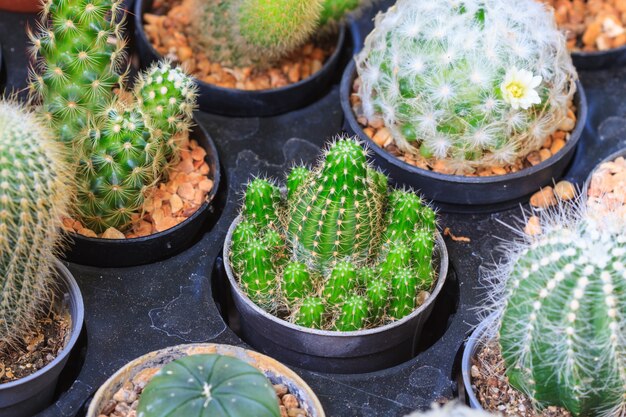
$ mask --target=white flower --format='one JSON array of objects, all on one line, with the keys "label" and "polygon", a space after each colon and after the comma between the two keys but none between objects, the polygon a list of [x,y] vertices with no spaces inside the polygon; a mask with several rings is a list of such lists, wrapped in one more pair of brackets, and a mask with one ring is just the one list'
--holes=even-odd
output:
[{"label": "white flower", "polygon": [[501,85],[501,89],[504,100],[511,105],[513,109],[527,109],[532,105],[541,103],[541,100],[535,88],[541,84],[542,80],[542,76],[535,76],[529,71],[522,69],[518,69],[514,67],[508,70],[505,76],[505,80]]}]

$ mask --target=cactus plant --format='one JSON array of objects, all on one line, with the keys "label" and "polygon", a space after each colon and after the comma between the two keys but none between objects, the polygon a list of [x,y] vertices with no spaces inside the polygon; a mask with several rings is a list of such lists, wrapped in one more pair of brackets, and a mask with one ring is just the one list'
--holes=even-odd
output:
[{"label": "cactus plant", "polygon": [[54,140],[54,133],[43,118],[13,102],[2,100],[0,104],[0,344],[20,342],[35,321],[38,311],[49,309],[54,281],[53,265],[60,241],[61,216],[67,214],[71,197],[71,169],[67,164],[62,145]]},{"label": "cactus plant", "polygon": [[273,1],[259,0],[195,0],[193,7],[199,12],[192,16],[192,25],[197,34],[196,41],[198,45],[212,61],[241,67],[254,65],[260,67],[268,66],[301,46],[311,38],[322,24],[341,20],[346,13],[359,7],[363,1],[359,0],[340,1],[332,0],[277,0]]},{"label": "cactus plant", "polygon": [[359,94],[367,119],[382,119],[392,134],[396,145],[404,152],[433,166],[435,161],[445,159],[456,172],[469,173],[479,168],[508,164],[538,149],[564,119],[575,90],[576,73],[568,53],[564,36],[556,27],[552,14],[538,1],[465,0],[461,2],[400,0],[384,14],[377,16],[375,29],[367,38],[365,48],[357,57],[357,69],[360,80]]},{"label": "cactus plant", "polygon": [[612,218],[594,219],[591,213],[542,222],[544,232],[520,245],[515,244],[510,249],[506,264],[493,273],[501,289],[491,299],[500,301],[502,295],[505,300],[499,321],[499,341],[510,384],[530,397],[540,407],[552,405],[564,407],[576,416],[600,415],[623,416],[626,409],[626,284],[625,276],[626,252],[626,228],[623,222]]},{"label": "cactus plant", "polygon": [[173,415],[207,417],[235,417],[240,416],[277,417],[281,416],[276,394],[270,382],[264,374],[254,367],[237,358],[214,354],[199,354],[185,357],[171,362],[158,371],[146,386],[141,395],[137,409],[137,417],[164,417]]},{"label": "cactus plant", "polygon": [[424,412],[415,412],[404,417],[493,417],[494,415],[483,410],[470,408],[458,402],[450,402],[443,406],[434,405],[432,409]]},{"label": "cactus plant", "polygon": [[[277,187],[267,180],[255,179],[248,185],[240,221],[231,234],[230,262],[242,288],[253,301],[271,313],[300,325],[327,330],[352,331],[385,324],[410,314],[418,304],[418,291],[429,291],[437,275],[432,271],[436,226],[435,213],[416,195],[409,191],[389,191],[386,176],[369,166],[364,149],[354,139],[340,138],[329,146],[318,166],[312,169],[296,167],[287,176],[287,195],[282,199]],[[276,241],[280,249],[280,257],[273,256],[270,241]]]},{"label": "cactus plant", "polygon": [[61,141],[67,143],[77,161],[77,206],[73,215],[94,232],[101,233],[112,226],[123,232],[130,224],[132,217],[141,213],[145,192],[165,177],[169,165],[178,159],[178,133],[188,130],[197,94],[193,82],[185,73],[166,62],[156,64],[137,77],[135,94],[113,94],[112,88],[117,84],[124,88],[125,74],[119,74],[124,45],[120,32],[123,18],[119,17],[121,1],[107,0],[49,0],[46,5],[39,36],[31,34],[34,54],[39,56],[38,65],[31,73],[33,93],[43,99],[43,110]]}]

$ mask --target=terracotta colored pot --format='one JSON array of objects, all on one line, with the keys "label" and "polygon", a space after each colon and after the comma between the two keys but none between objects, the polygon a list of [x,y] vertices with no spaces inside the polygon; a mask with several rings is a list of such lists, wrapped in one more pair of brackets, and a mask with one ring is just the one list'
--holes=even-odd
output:
[{"label": "terracotta colored pot", "polygon": [[41,0],[0,0],[0,10],[15,12],[20,12],[31,13],[38,12],[41,8]]}]

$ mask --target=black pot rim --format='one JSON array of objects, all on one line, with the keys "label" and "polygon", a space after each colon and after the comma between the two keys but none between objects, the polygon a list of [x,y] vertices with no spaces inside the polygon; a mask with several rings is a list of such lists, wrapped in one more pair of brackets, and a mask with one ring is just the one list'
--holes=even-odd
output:
[{"label": "black pot rim", "polygon": [[460,184],[491,184],[510,181],[528,176],[547,168],[558,160],[557,156],[566,154],[578,144],[585,126],[587,117],[587,102],[585,93],[580,81],[576,80],[577,93],[579,97],[576,125],[564,147],[555,155],[536,165],[513,173],[502,175],[483,177],[471,177],[459,175],[450,175],[422,169],[402,161],[387,152],[374,143],[364,132],[362,127],[357,121],[350,104],[350,98],[353,82],[356,77],[356,64],[354,60],[347,66],[342,79],[340,89],[340,99],[344,115],[351,128],[355,131],[360,139],[365,141],[370,149],[389,163],[413,174],[434,180]]},{"label": "black pot rim", "polygon": [[586,196],[588,195],[588,190],[593,176],[597,171],[602,164],[613,161],[620,157],[626,157],[626,147],[611,154],[599,162],[593,169],[590,173],[585,181],[584,186],[583,195]]},{"label": "black pot rim", "polygon": [[[323,69],[329,65],[334,61],[338,60],[342,50],[341,46],[344,44],[346,36],[346,26],[343,24],[339,26],[339,31],[334,51],[326,60],[323,64],[321,70],[305,79],[299,81],[282,87],[258,90],[244,90],[233,88],[226,88],[205,82],[194,77],[195,82],[204,87],[212,89],[217,92],[227,93],[241,96],[253,94],[260,96],[290,91],[296,89],[305,84],[315,80],[319,76],[323,73]],[[146,35],[143,20],[143,5],[145,0],[136,0],[134,7],[134,17],[135,29],[144,44],[148,46],[150,52],[161,60],[165,59],[155,48]]]},{"label": "black pot rim", "polygon": [[64,264],[55,259],[54,268],[60,280],[64,282],[67,292],[75,302],[76,306],[77,316],[72,318],[72,330],[71,337],[64,348],[58,353],[55,359],[44,367],[33,373],[23,378],[6,383],[0,384],[0,390],[8,390],[28,383],[42,376],[57,366],[66,359],[75,345],[80,335],[84,320],[84,301],[78,285],[74,277]]},{"label": "black pot rim", "polygon": [[601,57],[607,57],[616,54],[626,53],[626,44],[616,48],[611,48],[606,50],[590,51],[572,51],[571,54],[574,57],[585,59],[595,59]]},{"label": "black pot rim", "polygon": [[465,388],[466,395],[471,407],[475,409],[483,409],[472,387],[472,380],[471,373],[472,359],[479,344],[483,341],[484,335],[488,327],[492,325],[499,315],[498,312],[494,312],[485,318],[474,330],[466,342],[462,357],[462,366],[461,364],[462,377]]},{"label": "black pot rim", "polygon": [[409,314],[401,319],[385,325],[370,329],[353,331],[337,331],[314,329],[294,324],[279,318],[267,312],[253,302],[241,289],[236,281],[235,275],[230,264],[229,255],[234,229],[242,219],[241,214],[234,219],[229,228],[225,240],[223,251],[223,255],[224,265],[231,289],[237,292],[237,295],[253,309],[256,313],[264,318],[280,325],[296,331],[313,335],[337,337],[351,337],[366,336],[374,334],[382,333],[388,330],[402,325],[412,320],[424,311],[430,304],[434,303],[446,282],[449,265],[448,251],[442,236],[438,230],[436,232],[436,240],[438,249],[440,253],[440,263],[436,285],[426,302]]},{"label": "black pot rim", "polygon": [[77,233],[66,233],[70,238],[77,242],[85,242],[89,243],[96,242],[100,243],[105,242],[117,245],[128,245],[135,244],[161,238],[166,235],[177,231],[193,221],[209,208],[210,204],[214,201],[220,186],[221,172],[219,157],[215,144],[206,130],[201,124],[196,122],[192,127],[191,130],[199,129],[208,139],[209,149],[205,149],[208,155],[212,155],[215,161],[216,169],[213,175],[213,187],[207,196],[205,202],[187,219],[173,227],[160,232],[141,237],[121,239],[116,239],[96,238],[84,236]]}]

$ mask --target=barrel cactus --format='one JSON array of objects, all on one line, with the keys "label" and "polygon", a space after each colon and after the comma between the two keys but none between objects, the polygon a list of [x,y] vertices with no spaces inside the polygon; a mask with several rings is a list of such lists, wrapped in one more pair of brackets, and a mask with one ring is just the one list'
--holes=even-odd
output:
[{"label": "barrel cactus", "polygon": [[507,272],[504,282],[505,303],[499,324],[499,342],[511,385],[529,396],[540,407],[553,405],[564,407],[576,416],[604,415],[609,416],[623,416],[626,411],[626,264],[626,227],[618,221],[593,219],[589,214],[573,220],[566,218],[545,226],[542,234],[513,251],[508,268],[499,268]]},{"label": "barrel cactus", "polygon": [[67,214],[71,196],[71,171],[66,162],[63,146],[54,139],[54,134],[42,117],[12,102],[0,101],[0,344],[19,342],[35,322],[36,314],[41,310],[47,311],[50,307],[54,277],[53,266],[60,242],[61,216]]},{"label": "barrel cactus", "polygon": [[158,371],[146,386],[141,395],[137,410],[137,417],[164,417],[173,415],[207,417],[236,417],[240,416],[271,417],[280,417],[280,413],[277,396],[269,380],[256,368],[237,358],[215,354],[199,354],[185,357],[171,362]]},{"label": "barrel cactus", "polygon": [[254,65],[260,67],[268,66],[297,49],[310,39],[322,25],[341,20],[346,13],[359,7],[365,1],[361,0],[338,1],[334,0],[194,0],[194,10],[199,11],[192,16],[192,24],[197,35],[196,42],[211,60],[227,65],[242,66]]},{"label": "barrel cactus", "polygon": [[[248,184],[241,213],[241,220],[233,230],[229,258],[240,285],[252,301],[273,314],[302,326],[328,330],[351,331],[382,325],[404,317],[414,311],[424,297],[421,291],[430,291],[436,278],[432,262],[435,249],[436,215],[416,194],[405,190],[389,191],[386,177],[368,164],[365,150],[353,139],[339,138],[327,148],[318,166],[313,169],[294,167],[287,177],[286,195],[281,195],[280,189],[268,180],[254,179]],[[264,243],[270,234],[282,250],[280,257],[272,257],[271,245]]]},{"label": "barrel cactus", "polygon": [[399,0],[396,5],[377,17],[375,30],[368,36],[364,50],[356,58],[360,82],[359,93],[365,115],[370,120],[381,119],[391,132],[397,146],[404,152],[432,167],[437,160],[446,160],[456,172],[470,173],[479,168],[510,164],[538,149],[565,118],[575,90],[576,73],[566,46],[565,37],[557,29],[552,15],[541,2],[530,0],[473,0],[453,1]]}]

